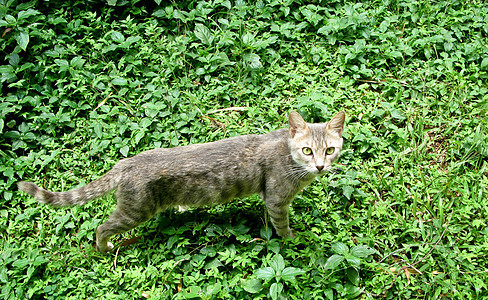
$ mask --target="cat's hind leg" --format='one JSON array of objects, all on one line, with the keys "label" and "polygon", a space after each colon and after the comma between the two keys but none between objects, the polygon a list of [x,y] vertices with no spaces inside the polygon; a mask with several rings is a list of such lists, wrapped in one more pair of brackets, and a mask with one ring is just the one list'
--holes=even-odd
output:
[{"label": "cat's hind leg", "polygon": [[106,252],[113,249],[113,244],[109,242],[109,239],[112,235],[124,233],[138,226],[154,216],[154,210],[143,209],[143,207],[138,207],[123,205],[124,202],[119,200],[119,204],[116,209],[112,213],[107,221],[101,225],[97,227],[96,234],[96,244],[98,252]]}]

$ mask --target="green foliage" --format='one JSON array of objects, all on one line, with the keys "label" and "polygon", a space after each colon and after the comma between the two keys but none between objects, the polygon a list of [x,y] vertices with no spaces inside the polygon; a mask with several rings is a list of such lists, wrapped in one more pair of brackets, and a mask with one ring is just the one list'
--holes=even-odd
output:
[{"label": "green foliage", "polygon": [[[0,299],[56,298],[253,299],[310,299],[375,298],[464,299],[483,298],[488,292],[487,257],[488,111],[488,8],[483,1],[368,1],[360,3],[344,1],[157,1],[122,0],[92,1],[32,1],[0,0]],[[263,133],[285,126],[288,111],[295,108],[310,122],[323,122],[342,109],[346,112],[345,147],[337,170],[315,182],[296,197],[291,214],[292,225],[297,231],[297,239],[283,242],[269,229],[259,197],[236,200],[228,205],[179,213],[167,212],[115,240],[116,250],[104,256],[93,250],[95,228],[106,219],[115,204],[112,195],[80,207],[57,209],[40,205],[14,188],[18,180],[29,180],[56,191],[71,189],[96,179],[119,160],[148,149],[206,142],[246,133]]]},{"label": "green foliage", "polygon": [[254,272],[254,276],[258,279],[251,279],[243,282],[243,288],[247,291],[253,294],[258,293],[264,287],[260,279],[268,282],[274,279],[277,282],[273,282],[269,287],[269,291],[268,296],[272,299],[281,299],[285,298],[284,283],[286,282],[297,283],[296,276],[302,275],[304,272],[302,269],[294,267],[285,267],[285,262],[283,257],[280,253],[273,257],[269,263],[269,267],[261,267]]}]

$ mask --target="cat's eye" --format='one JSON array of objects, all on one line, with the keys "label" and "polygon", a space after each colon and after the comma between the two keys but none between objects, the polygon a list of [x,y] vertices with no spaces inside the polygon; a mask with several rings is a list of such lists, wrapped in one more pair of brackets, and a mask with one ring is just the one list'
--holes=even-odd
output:
[{"label": "cat's eye", "polygon": [[333,147],[328,147],[326,150],[326,154],[329,155],[333,154],[335,152],[335,148]]},{"label": "cat's eye", "polygon": [[313,152],[311,148],[307,147],[306,147],[302,148],[302,150],[303,154],[308,155],[312,155]]}]

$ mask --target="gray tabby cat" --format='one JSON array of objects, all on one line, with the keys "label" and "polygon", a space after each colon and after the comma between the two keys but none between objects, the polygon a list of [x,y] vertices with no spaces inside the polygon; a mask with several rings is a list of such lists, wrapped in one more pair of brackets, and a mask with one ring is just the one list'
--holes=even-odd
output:
[{"label": "gray tabby cat", "polygon": [[45,190],[29,182],[20,182],[17,187],[35,198],[40,202],[57,206],[82,205],[93,199],[107,194],[116,189],[117,207],[106,222],[99,226],[96,231],[96,240],[97,250],[103,252],[109,251],[114,247],[108,240],[113,235],[122,233],[134,228],[167,208],[203,206],[229,202],[234,198],[259,193],[264,200],[273,226],[281,237],[294,237],[293,232],[289,225],[289,207],[296,193],[315,178],[330,170],[332,162],[339,157],[343,142],[342,136],[345,113],[340,111],[327,123],[307,124],[297,112],[292,111],[289,116],[289,129],[281,129],[262,135],[244,135],[208,143],[145,151],[133,157],[121,160],[113,168],[100,178],[80,188],[65,192],[53,192]]}]

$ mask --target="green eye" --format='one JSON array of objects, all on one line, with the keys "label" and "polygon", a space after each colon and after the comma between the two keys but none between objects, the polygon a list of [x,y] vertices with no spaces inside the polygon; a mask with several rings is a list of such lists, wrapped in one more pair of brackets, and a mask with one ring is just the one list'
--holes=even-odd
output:
[{"label": "green eye", "polygon": [[302,148],[302,150],[303,154],[308,155],[312,155],[312,153],[313,153],[311,148],[306,147]]},{"label": "green eye", "polygon": [[326,154],[329,155],[333,154],[335,152],[335,148],[333,147],[328,147],[326,150]]}]

